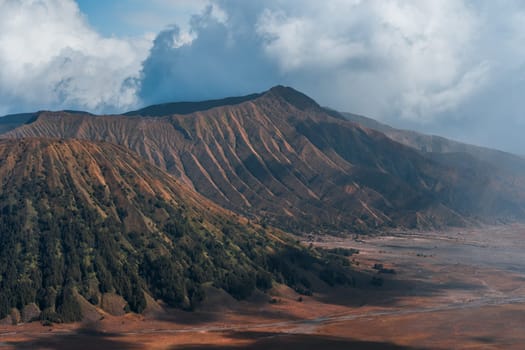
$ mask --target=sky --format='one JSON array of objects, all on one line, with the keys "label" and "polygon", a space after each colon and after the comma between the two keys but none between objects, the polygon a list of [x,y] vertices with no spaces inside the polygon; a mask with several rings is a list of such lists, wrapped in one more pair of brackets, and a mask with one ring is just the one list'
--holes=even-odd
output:
[{"label": "sky", "polygon": [[118,113],[146,105],[171,101],[211,99],[260,92],[279,84],[291,86],[309,95],[323,105],[339,110],[365,115],[392,125],[445,136],[467,142],[525,154],[525,95],[525,2],[509,0],[496,1],[486,0],[218,0],[0,0],[0,115],[46,109],[76,109],[99,113]]}]

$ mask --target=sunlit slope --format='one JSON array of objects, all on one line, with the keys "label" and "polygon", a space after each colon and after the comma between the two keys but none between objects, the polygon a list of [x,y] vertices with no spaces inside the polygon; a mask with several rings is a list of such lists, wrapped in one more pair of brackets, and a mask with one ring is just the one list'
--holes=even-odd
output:
[{"label": "sunlit slope", "polygon": [[468,224],[481,221],[516,220],[524,217],[524,185],[500,177],[497,169],[474,160],[466,165],[440,161],[392,140],[384,134],[349,121],[321,107],[314,101],[293,89],[279,86],[264,93],[236,103],[211,108],[194,106],[195,112],[183,115],[171,113],[168,104],[160,109],[165,116],[144,116],[145,112],[160,110],[152,107],[136,112],[142,116],[95,116],[64,113],[41,113],[35,122],[25,125],[4,135],[8,137],[42,136],[109,141],[129,148],[147,160],[166,170],[208,198],[227,208],[281,228],[301,233],[322,231],[337,232],[367,231],[394,226],[426,228]]}]

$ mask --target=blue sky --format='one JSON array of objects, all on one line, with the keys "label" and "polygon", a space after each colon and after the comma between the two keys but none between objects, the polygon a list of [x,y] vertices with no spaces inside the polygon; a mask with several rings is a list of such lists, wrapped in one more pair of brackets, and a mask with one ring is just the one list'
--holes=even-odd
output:
[{"label": "blue sky", "polygon": [[109,36],[113,35],[120,36],[140,36],[146,33],[157,33],[164,29],[170,25],[177,24],[180,26],[185,26],[191,15],[198,13],[205,5],[205,1],[150,0],[151,1],[137,0],[106,0],[102,1],[88,0],[77,0],[80,9],[87,17],[89,22],[96,30],[105,35]]},{"label": "blue sky", "polygon": [[139,11],[144,7],[143,2],[130,1],[126,4],[121,0],[106,0],[102,1],[84,0],[79,0],[78,2],[80,9],[87,17],[89,22],[96,30],[105,35],[130,36],[141,35],[144,28],[139,28],[126,22],[126,21],[121,20],[119,13],[123,5],[128,9],[135,11]]},{"label": "blue sky", "polygon": [[525,142],[521,134],[525,127],[525,99],[521,97],[525,88],[525,5],[522,1],[421,0],[250,0],[79,0],[0,0],[0,115],[42,109],[81,109],[99,113],[116,113],[149,104],[171,101],[207,99],[258,92],[279,84],[289,85],[308,94],[322,104],[341,110],[362,114],[390,124],[525,154]]}]

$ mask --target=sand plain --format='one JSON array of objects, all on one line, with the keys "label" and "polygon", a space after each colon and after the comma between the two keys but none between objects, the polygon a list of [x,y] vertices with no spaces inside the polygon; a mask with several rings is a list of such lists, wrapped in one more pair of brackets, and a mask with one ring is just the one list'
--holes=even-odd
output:
[{"label": "sand plain", "polygon": [[[499,226],[449,230],[442,232],[392,232],[375,235],[346,238],[330,237],[318,237],[305,243],[328,248],[342,247],[359,249],[360,253],[349,258],[354,268],[361,272],[357,288],[339,288],[310,296],[303,296],[301,301],[296,293],[284,287],[277,287],[272,296],[279,302],[272,304],[263,298],[237,303],[217,300],[216,304],[193,313],[174,311],[165,314],[148,316],[131,314],[121,317],[108,316],[98,322],[43,326],[39,322],[14,326],[0,326],[0,349],[265,349],[525,349],[525,225],[503,225]],[[372,267],[381,263],[385,269],[393,269],[396,273],[381,273]],[[382,278],[382,286],[369,283],[372,277]]]}]

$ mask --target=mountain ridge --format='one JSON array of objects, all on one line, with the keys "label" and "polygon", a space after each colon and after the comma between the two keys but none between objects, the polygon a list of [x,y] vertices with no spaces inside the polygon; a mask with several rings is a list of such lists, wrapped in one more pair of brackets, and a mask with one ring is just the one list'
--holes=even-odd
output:
[{"label": "mountain ridge", "polygon": [[184,115],[171,114],[159,117],[123,116],[96,116],[55,112],[43,112],[33,123],[22,126],[3,135],[12,138],[38,136],[108,141],[125,146],[178,178],[184,183],[224,207],[262,222],[297,233],[320,232],[362,232],[395,226],[411,228],[430,228],[451,225],[467,225],[481,221],[512,220],[523,217],[523,183],[513,183],[493,168],[476,160],[469,162],[473,166],[465,168],[450,160],[435,159],[393,140],[382,133],[346,120],[323,108],[307,96],[288,87],[277,87],[248,100],[234,105],[225,105]]},{"label": "mountain ridge", "polygon": [[480,160],[522,175],[525,174],[525,158],[518,155],[500,150],[490,148],[466,143],[450,139],[437,135],[431,135],[404,129],[399,129],[370,118],[350,113],[339,113],[344,117],[351,121],[383,133],[395,141],[403,144],[425,153],[440,153],[444,154],[453,153],[464,153],[469,154]]},{"label": "mountain ridge", "polygon": [[306,95],[290,87],[281,85],[277,85],[262,93],[257,93],[236,97],[228,97],[221,99],[217,99],[201,101],[174,102],[151,105],[134,111],[125,112],[121,115],[133,116],[156,117],[161,117],[171,115],[185,115],[220,107],[231,106],[254,100],[261,97],[271,95],[275,97],[281,98],[300,109],[317,108],[321,108],[315,101]]}]

